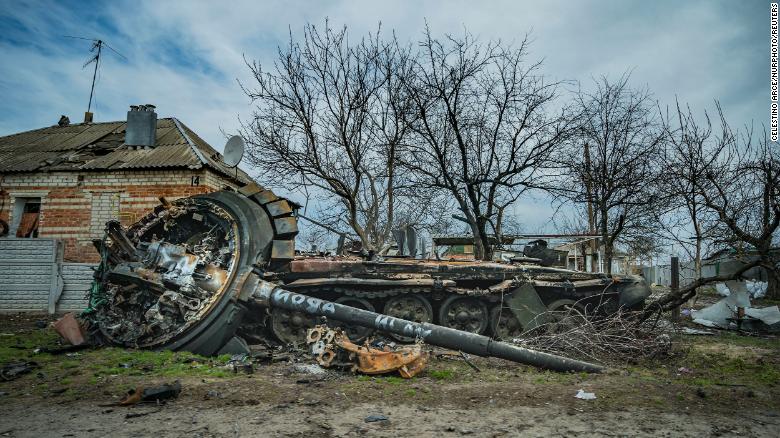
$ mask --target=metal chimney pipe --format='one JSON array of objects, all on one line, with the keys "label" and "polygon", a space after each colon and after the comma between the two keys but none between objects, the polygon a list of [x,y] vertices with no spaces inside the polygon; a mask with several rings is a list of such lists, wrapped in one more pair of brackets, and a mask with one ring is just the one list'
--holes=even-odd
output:
[{"label": "metal chimney pipe", "polygon": [[125,138],[125,144],[131,146],[155,147],[156,128],[157,116],[154,105],[131,105],[127,115],[127,122]]}]

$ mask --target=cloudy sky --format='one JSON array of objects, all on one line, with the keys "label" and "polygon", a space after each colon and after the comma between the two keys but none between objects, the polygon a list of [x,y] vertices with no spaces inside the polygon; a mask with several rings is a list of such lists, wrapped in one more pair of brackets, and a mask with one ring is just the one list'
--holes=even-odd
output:
[{"label": "cloudy sky", "polygon": [[[602,75],[616,76],[631,69],[633,85],[649,87],[662,105],[672,104],[676,96],[699,111],[712,106],[713,99],[719,99],[732,125],[768,124],[769,88],[769,1],[481,1],[326,1],[294,2],[252,0],[210,1],[73,1],[45,2],[0,0],[0,136],[55,124],[62,113],[79,123],[87,106],[92,70],[81,66],[89,57],[90,42],[63,37],[67,35],[104,39],[127,59],[107,53],[100,69],[93,108],[96,121],[122,120],[130,104],[155,103],[160,117],[176,116],[219,150],[225,142],[222,132],[236,133],[239,117],[250,114],[250,104],[237,85],[237,80],[250,81],[243,57],[264,63],[272,61],[277,46],[286,42],[290,32],[300,36],[305,23],[322,24],[327,16],[334,26],[347,25],[352,35],[364,35],[381,23],[384,29],[394,29],[403,40],[418,41],[426,19],[435,34],[462,32],[464,28],[483,39],[517,40],[532,30],[531,56],[545,59],[544,70],[551,78],[581,81],[586,88],[592,77]],[[552,211],[548,202],[528,200],[515,208],[530,232],[544,229]]]}]

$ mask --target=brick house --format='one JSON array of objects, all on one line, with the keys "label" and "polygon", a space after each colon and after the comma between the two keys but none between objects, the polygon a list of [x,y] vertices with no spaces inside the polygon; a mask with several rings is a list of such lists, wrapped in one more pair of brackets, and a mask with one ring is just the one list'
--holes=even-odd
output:
[{"label": "brick house", "polygon": [[163,196],[170,200],[227,188],[234,189],[251,180],[247,174],[224,164],[221,155],[189,128],[174,117],[158,119],[153,106],[131,106],[127,120],[101,123],[68,124],[64,117],[58,125],[0,137],[0,236],[15,238],[49,238],[61,242],[61,259],[66,262],[96,262],[99,258],[91,240],[102,238],[105,221],[118,218],[124,226],[133,223],[159,203],[158,197]]}]

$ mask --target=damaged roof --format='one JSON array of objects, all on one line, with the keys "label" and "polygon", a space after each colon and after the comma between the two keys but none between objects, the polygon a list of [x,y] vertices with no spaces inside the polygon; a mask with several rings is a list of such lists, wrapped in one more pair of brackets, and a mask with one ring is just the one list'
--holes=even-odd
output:
[{"label": "damaged roof", "polygon": [[205,166],[233,179],[246,183],[252,180],[244,171],[226,166],[222,160],[222,155],[176,118],[162,118],[157,120],[155,147],[126,146],[125,141],[126,121],[53,126],[0,137],[0,172],[66,171],[177,168],[199,169]]}]

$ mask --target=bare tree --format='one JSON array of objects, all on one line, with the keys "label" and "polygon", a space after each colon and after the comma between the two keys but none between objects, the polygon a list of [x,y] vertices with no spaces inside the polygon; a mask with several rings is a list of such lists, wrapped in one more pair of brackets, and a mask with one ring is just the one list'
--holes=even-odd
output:
[{"label": "bare tree", "polygon": [[578,91],[575,102],[579,112],[579,123],[577,134],[560,156],[560,160],[568,170],[568,178],[562,180],[558,191],[568,200],[587,205],[593,216],[592,222],[601,236],[601,243],[604,247],[605,268],[610,274],[615,244],[620,241],[629,245],[632,239],[642,239],[644,244],[653,226],[653,214],[658,161],[664,134],[659,124],[651,94],[645,90],[629,88],[629,75],[625,74],[618,81],[610,82],[605,76],[595,82],[594,92]]},{"label": "bare tree", "polygon": [[407,97],[404,76],[411,68],[410,50],[397,44],[395,39],[384,40],[379,31],[352,44],[345,28],[334,30],[326,24],[321,31],[311,24],[305,27],[302,43],[295,42],[291,33],[289,45],[278,52],[278,57],[271,69],[266,71],[258,62],[248,63],[256,81],[253,87],[242,87],[255,105],[252,119],[242,127],[249,147],[249,161],[256,168],[263,184],[294,189],[302,183],[323,195],[320,199],[330,212],[323,220],[330,220],[331,225],[345,224],[357,234],[366,252],[378,251],[390,235],[396,214],[398,182],[397,155],[408,133],[410,102]]},{"label": "bare tree", "polygon": [[722,121],[722,134],[718,140],[721,151],[713,165],[709,167],[697,186],[705,206],[717,216],[726,243],[737,250],[737,254],[748,257],[752,251],[756,252],[758,265],[768,272],[768,298],[780,299],[780,260],[773,245],[777,245],[778,231],[780,224],[780,145],[768,139],[765,132],[759,140],[754,140],[752,130],[746,128],[744,133],[730,129],[718,106],[719,115]]},{"label": "bare tree", "polygon": [[475,257],[491,259],[489,239],[490,234],[500,234],[505,210],[529,189],[545,187],[548,177],[548,159],[551,153],[563,140],[568,132],[568,121],[561,115],[554,115],[551,107],[556,98],[558,83],[547,83],[539,72],[541,62],[526,64],[528,39],[513,47],[497,42],[481,43],[467,33],[462,37],[446,36],[443,40],[435,39],[427,28],[422,41],[414,78],[407,85],[416,107],[416,119],[412,126],[415,136],[402,160],[404,167],[410,170],[414,182],[420,187],[430,187],[446,193],[455,200],[475,238]]},{"label": "bare tree", "polygon": [[[716,140],[709,114],[705,111],[703,124],[698,122],[689,107],[682,108],[678,102],[672,115],[667,115],[663,125],[666,132],[666,146],[664,150],[663,159],[664,177],[659,179],[658,218],[659,234],[685,252],[690,260],[694,261],[694,278],[701,278],[702,260],[703,254],[711,248],[717,236],[716,216],[707,208],[704,197],[699,188],[723,151],[724,143]],[[720,107],[716,102],[721,129],[725,124]]]}]

